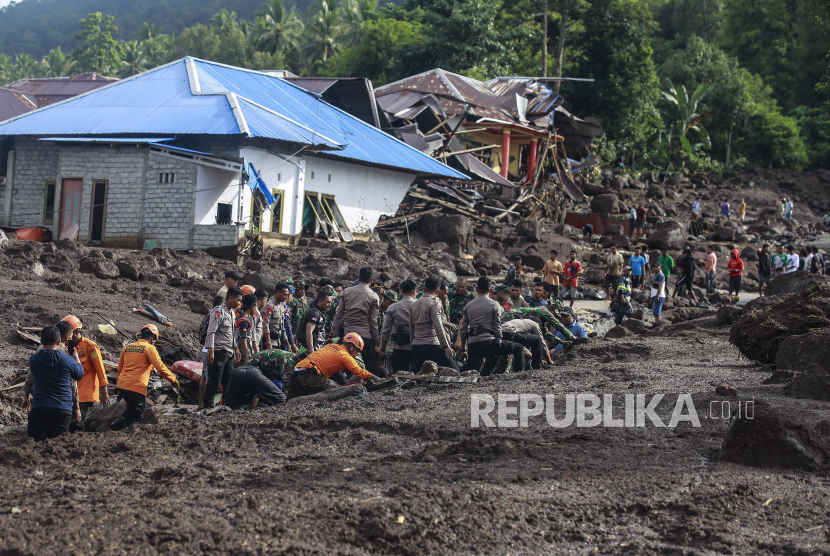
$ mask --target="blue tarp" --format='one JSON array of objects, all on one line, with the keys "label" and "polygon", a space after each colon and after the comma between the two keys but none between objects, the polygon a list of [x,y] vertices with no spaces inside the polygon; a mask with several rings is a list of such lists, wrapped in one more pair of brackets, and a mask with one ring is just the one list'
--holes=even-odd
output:
[{"label": "blue tarp", "polygon": [[260,190],[263,194],[269,207],[277,201],[262,179],[252,163],[247,163],[247,172],[249,176],[248,186],[255,192],[256,190]]}]

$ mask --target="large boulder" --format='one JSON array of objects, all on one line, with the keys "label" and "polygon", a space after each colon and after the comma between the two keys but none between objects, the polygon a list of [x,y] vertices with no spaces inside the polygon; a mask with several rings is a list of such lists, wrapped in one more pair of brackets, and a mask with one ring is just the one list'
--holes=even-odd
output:
[{"label": "large boulder", "polygon": [[725,225],[720,227],[716,233],[718,241],[733,241],[738,233],[737,229],[729,225]]},{"label": "large boulder", "polygon": [[755,248],[751,246],[747,246],[740,252],[741,258],[745,261],[758,261],[758,254]]},{"label": "large boulder", "polygon": [[652,183],[648,186],[647,195],[649,198],[660,199],[664,199],[666,195],[665,189],[661,186],[654,183]]},{"label": "large boulder", "polygon": [[783,371],[800,371],[801,375],[793,382],[785,388],[785,392],[796,397],[813,399],[823,401],[830,401],[830,328],[825,328],[786,338],[779,346],[776,356],[776,369]]},{"label": "large boulder", "polygon": [[98,279],[110,279],[119,277],[120,273],[119,269],[112,260],[104,258],[99,258],[85,257],[80,260],[80,271],[83,273],[87,273],[95,275]]},{"label": "large boulder", "polygon": [[749,359],[761,363],[774,363],[780,346],[788,337],[802,335],[814,330],[830,328],[830,291],[815,286],[798,294],[784,295],[772,295],[757,298],[746,304],[741,317],[730,330],[729,341],[739,349],[740,353]]},{"label": "large boulder", "polygon": [[[731,305],[724,305],[720,307],[716,315],[716,321],[719,326],[726,325],[731,325],[739,320],[743,309],[734,306],[730,304]],[[717,296],[721,294],[713,294]]]},{"label": "large boulder", "polygon": [[607,331],[604,337],[608,339],[615,339],[628,337],[634,335],[629,329],[621,325],[617,325]]},{"label": "large boulder", "polygon": [[340,280],[344,279],[349,271],[349,264],[345,261],[341,259],[329,258],[315,258],[308,266],[308,271],[318,276],[328,277],[333,280]]},{"label": "large boulder", "polygon": [[280,280],[277,276],[266,272],[252,272],[244,275],[242,280],[241,285],[249,285],[257,289],[264,289],[268,291],[269,295],[273,294],[275,286]]},{"label": "large boulder", "polygon": [[597,213],[605,213],[612,214],[617,212],[618,197],[613,194],[605,194],[603,195],[599,195],[594,197],[591,202],[591,211]]},{"label": "large boulder", "polygon": [[425,239],[432,243],[437,242],[444,242],[449,246],[456,245],[460,245],[467,251],[469,251],[470,243],[473,233],[473,225],[469,218],[459,215],[433,214],[428,214],[423,216],[418,224],[418,229]]},{"label": "large boulder", "polygon": [[138,281],[142,275],[141,266],[137,261],[131,260],[120,260],[115,263],[120,275],[133,281]]},{"label": "large boulder", "polygon": [[454,261],[454,268],[457,275],[466,277],[473,276],[477,275],[476,271],[472,264],[466,260],[462,259],[458,259]]},{"label": "large boulder", "polygon": [[632,189],[642,190],[646,190],[646,186],[643,182],[636,179],[631,178],[628,183],[628,187]]},{"label": "large boulder", "polygon": [[676,250],[684,248],[686,237],[686,233],[682,225],[676,221],[671,220],[656,227],[652,233],[647,236],[646,241],[649,248],[654,249],[658,249],[665,248],[671,250]]},{"label": "large boulder", "polygon": [[627,181],[619,177],[616,177],[611,180],[609,184],[610,188],[619,191],[623,190],[625,188]]},{"label": "large boulder", "polygon": [[616,236],[623,235],[624,231],[624,226],[616,224],[610,224],[605,226],[604,231],[603,230],[604,235],[612,236]]},{"label": "large boulder", "polygon": [[800,292],[815,283],[821,286],[826,287],[830,286],[830,278],[802,271],[799,271],[781,275],[771,280],[765,291],[766,296],[773,296]]},{"label": "large boulder", "polygon": [[745,402],[737,410],[737,403],[733,402],[729,405],[735,408],[720,451],[720,459],[749,466],[795,469],[815,471],[825,468],[830,464],[830,447],[821,436],[791,415],[773,407],[761,400],[755,400],[749,408]]},{"label": "large boulder", "polygon": [[653,214],[657,216],[664,217],[666,214],[664,210],[658,205],[654,202],[650,202],[648,206],[649,211]]},{"label": "large boulder", "polygon": [[605,269],[601,268],[594,267],[589,269],[583,273],[583,279],[587,282],[593,284],[604,284],[605,278]]},{"label": "large boulder", "polygon": [[[126,411],[126,402],[123,400],[115,402],[115,398],[112,398],[112,402],[108,408],[104,408],[99,404],[95,404],[89,411],[86,418],[83,423],[84,432],[106,432],[111,431],[110,425],[120,417]],[[157,424],[158,420],[156,412],[148,408],[144,413],[141,424]]]},{"label": "large boulder", "polygon": [[629,237],[625,235],[618,235],[616,236],[606,236],[603,238],[602,245],[603,248],[609,248],[613,245],[620,249],[627,250],[631,248],[631,245]]}]

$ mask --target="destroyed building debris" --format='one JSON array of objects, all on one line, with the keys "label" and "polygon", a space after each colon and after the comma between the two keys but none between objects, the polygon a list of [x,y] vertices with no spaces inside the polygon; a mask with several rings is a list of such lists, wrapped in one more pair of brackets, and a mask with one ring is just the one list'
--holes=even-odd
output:
[{"label": "destroyed building debris", "polygon": [[562,96],[552,91],[545,81],[530,77],[500,77],[485,83],[440,69],[435,69],[375,89],[382,128],[413,147],[471,176],[467,183],[449,180],[422,182],[408,195],[395,217],[380,222],[381,227],[408,225],[410,219],[443,209],[469,216],[478,222],[494,224],[512,214],[530,218],[547,217],[563,218],[569,202],[583,202],[584,196],[574,177],[575,173],[600,163],[591,150],[591,141],[603,134],[600,123],[594,118],[577,118],[564,109]]}]

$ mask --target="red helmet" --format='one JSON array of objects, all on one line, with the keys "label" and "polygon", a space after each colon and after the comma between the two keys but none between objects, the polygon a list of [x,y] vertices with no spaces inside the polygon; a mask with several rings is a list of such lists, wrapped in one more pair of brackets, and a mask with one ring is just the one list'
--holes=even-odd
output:
[{"label": "red helmet", "polygon": [[253,286],[249,285],[243,285],[241,288],[243,295],[254,294],[256,290]]},{"label": "red helmet", "polygon": [[157,327],[153,324],[146,324],[141,330],[141,331],[145,330],[145,329],[150,331],[154,336],[156,341],[158,341],[159,337],[159,332]]},{"label": "red helmet", "polygon": [[356,347],[359,351],[363,351],[364,347],[364,342],[362,338],[359,334],[353,332],[346,334],[343,338],[343,342],[351,344]]},{"label": "red helmet", "polygon": [[83,326],[79,318],[73,315],[68,315],[62,319],[62,322],[66,322],[70,324],[73,332],[78,329],[83,327]]}]

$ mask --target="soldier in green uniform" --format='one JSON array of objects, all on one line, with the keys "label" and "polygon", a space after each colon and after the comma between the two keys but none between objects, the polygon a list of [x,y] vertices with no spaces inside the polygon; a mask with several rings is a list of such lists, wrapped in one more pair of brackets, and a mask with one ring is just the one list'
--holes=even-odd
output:
[{"label": "soldier in green uniform", "polygon": [[472,292],[468,290],[468,285],[465,278],[459,277],[456,282],[454,288],[447,297],[449,308],[448,313],[450,322],[457,326],[460,322],[463,315],[464,307],[472,300],[474,296]]},{"label": "soldier in green uniform", "polygon": [[325,329],[327,338],[331,333],[335,336],[339,336],[338,331],[331,332],[331,326],[339,303],[337,300],[337,294],[333,286],[327,285],[322,288],[329,293],[332,298],[332,303],[325,315],[326,316]]},{"label": "soldier in green uniform", "polygon": [[567,342],[572,342],[576,339],[571,332],[560,322],[553,313],[554,307],[550,305],[549,306],[532,308],[531,307],[515,309],[511,311],[506,311],[502,316],[502,322],[507,322],[514,319],[525,319],[527,318],[535,320],[542,326],[542,330],[546,340],[556,343],[560,341],[548,330],[548,326],[559,332],[565,337]]},{"label": "soldier in green uniform", "polygon": [[294,287],[295,291],[293,295],[293,299],[289,302],[288,306],[291,313],[292,331],[296,339],[298,331],[297,329],[299,324],[303,319],[310,307],[310,304],[306,295],[307,284],[302,281],[297,281]]},{"label": "soldier in green uniform", "polygon": [[292,373],[298,356],[290,351],[275,349],[261,351],[254,355],[245,365],[258,368],[267,379],[279,382],[278,386],[283,388],[288,378]]}]

